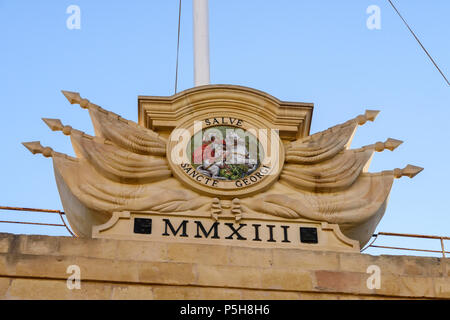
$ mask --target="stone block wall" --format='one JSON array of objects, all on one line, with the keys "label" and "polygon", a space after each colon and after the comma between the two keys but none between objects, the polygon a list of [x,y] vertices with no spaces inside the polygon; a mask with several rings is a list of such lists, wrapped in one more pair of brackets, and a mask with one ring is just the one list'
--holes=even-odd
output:
[{"label": "stone block wall", "polygon": [[[289,299],[450,299],[450,259],[403,256],[371,256],[366,254],[288,249],[257,249],[216,245],[205,245],[174,243],[158,243],[134,241],[0,234],[0,299]],[[72,265],[79,266],[81,273],[81,288],[70,290],[67,286],[68,273],[67,268]],[[366,272],[370,265],[379,266],[381,283],[379,289],[368,289],[367,279],[372,275]]]}]

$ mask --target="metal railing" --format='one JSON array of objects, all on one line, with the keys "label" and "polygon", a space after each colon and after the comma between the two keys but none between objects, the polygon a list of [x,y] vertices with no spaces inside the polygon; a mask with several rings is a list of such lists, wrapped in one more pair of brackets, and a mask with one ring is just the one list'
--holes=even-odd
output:
[{"label": "metal railing", "polygon": [[[376,248],[396,250],[401,250],[421,252],[434,253],[440,253],[445,259],[446,254],[450,254],[450,252],[445,250],[444,240],[450,240],[450,237],[429,235],[410,234],[402,233],[398,233],[380,232],[372,236],[374,239],[365,247],[360,251],[363,252],[369,248]],[[388,246],[374,245],[375,241],[381,236],[400,237],[416,238],[421,239],[431,239],[440,240],[441,250],[420,249],[414,248],[397,247],[393,246]],[[72,231],[63,218],[64,212],[59,210],[40,209],[34,208],[11,207],[7,206],[0,206],[0,210],[16,211],[27,212],[32,212],[49,213],[58,214],[62,222],[61,224],[48,223],[36,222],[10,221],[6,221],[0,220],[0,223],[22,224],[31,225],[45,226],[56,227],[65,227],[68,232],[74,237],[77,237]]]},{"label": "metal railing", "polygon": [[0,206],[0,210],[16,211],[27,212],[31,212],[50,213],[59,214],[62,224],[47,223],[33,222],[29,222],[5,220],[0,220],[0,223],[21,224],[30,225],[46,226],[55,227],[65,227],[68,232],[74,237],[76,237],[69,227],[66,223],[63,217],[65,214],[63,211],[57,210],[42,209],[32,208],[12,207],[6,206]]},{"label": "metal railing", "polygon": [[[438,253],[442,254],[443,258],[446,258],[446,254],[450,254],[450,251],[445,251],[444,240],[450,240],[450,237],[441,236],[427,235],[410,234],[402,233],[398,233],[380,232],[373,235],[374,238],[371,243],[361,250],[362,252],[369,248],[378,248],[398,250],[414,251],[419,252]],[[380,237],[379,236],[403,237],[421,239],[433,239],[440,240],[441,250],[434,250],[424,249],[410,248],[400,247],[386,246],[374,245],[375,241]]]}]

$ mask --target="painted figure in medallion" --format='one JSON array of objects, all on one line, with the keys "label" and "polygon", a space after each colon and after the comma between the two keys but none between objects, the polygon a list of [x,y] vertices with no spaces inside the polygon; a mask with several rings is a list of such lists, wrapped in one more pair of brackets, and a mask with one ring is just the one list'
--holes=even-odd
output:
[{"label": "painted figure in medallion", "polygon": [[260,151],[258,140],[254,136],[243,130],[228,126],[216,126],[218,127],[209,128],[198,134],[203,134],[202,144],[198,146],[195,145],[195,135],[192,139],[189,149],[194,150],[192,153],[192,164],[197,171],[209,177],[220,180],[235,180],[244,178],[254,172],[259,166],[258,156]]}]

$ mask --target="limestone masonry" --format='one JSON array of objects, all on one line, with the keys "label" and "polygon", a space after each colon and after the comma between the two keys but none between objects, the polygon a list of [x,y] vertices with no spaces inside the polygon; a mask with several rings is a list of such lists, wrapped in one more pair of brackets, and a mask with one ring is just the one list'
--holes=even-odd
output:
[{"label": "limestone masonry", "polygon": [[[450,299],[450,259],[403,256],[373,256],[357,253],[290,249],[250,248],[213,245],[101,239],[85,239],[77,238],[0,234],[0,299],[400,299]],[[69,290],[66,285],[67,278],[71,275],[66,272],[69,265],[78,265],[81,269],[81,289]],[[367,289],[367,279],[372,275],[366,272],[370,265],[377,265],[381,271],[381,289]]]}]

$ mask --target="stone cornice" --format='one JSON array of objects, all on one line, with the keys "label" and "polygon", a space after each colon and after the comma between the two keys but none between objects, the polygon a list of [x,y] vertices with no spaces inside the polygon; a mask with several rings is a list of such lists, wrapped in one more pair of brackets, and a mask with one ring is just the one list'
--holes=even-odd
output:
[{"label": "stone cornice", "polygon": [[280,137],[285,140],[295,140],[309,135],[314,103],[285,102],[261,91],[241,86],[229,85],[209,85],[189,89],[169,97],[149,96],[138,96],[139,124],[154,131],[170,131],[178,125],[182,118],[189,114],[219,107],[248,112],[254,114],[256,113],[266,120],[275,128],[280,130]]}]

